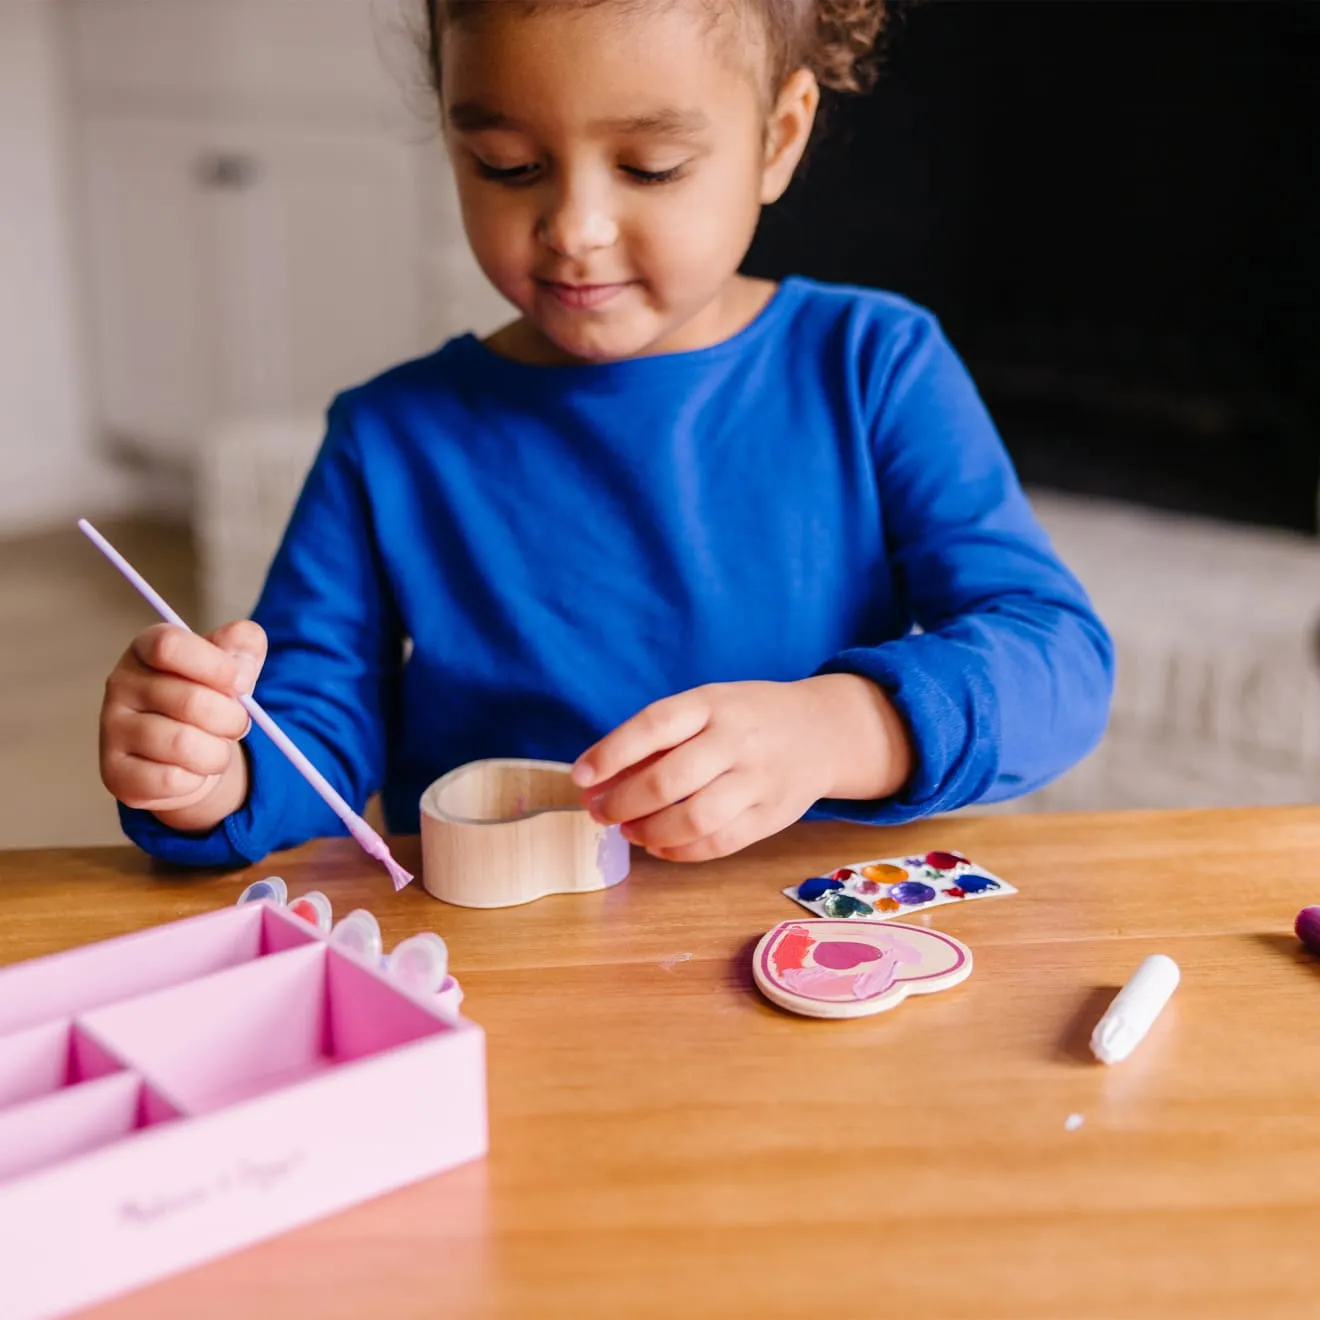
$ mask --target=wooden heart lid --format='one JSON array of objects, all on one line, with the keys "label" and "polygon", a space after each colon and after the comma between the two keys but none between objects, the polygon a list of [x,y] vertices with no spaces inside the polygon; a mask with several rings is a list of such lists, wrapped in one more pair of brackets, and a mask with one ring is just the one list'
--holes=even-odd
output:
[{"label": "wooden heart lid", "polygon": [[810,919],[783,922],[762,936],[752,957],[755,982],[768,999],[793,1013],[824,1018],[851,1018],[875,1014],[894,1007],[910,994],[929,994],[952,987],[967,978],[972,969],[972,953],[963,943],[939,931],[893,922],[873,923],[841,919]]}]

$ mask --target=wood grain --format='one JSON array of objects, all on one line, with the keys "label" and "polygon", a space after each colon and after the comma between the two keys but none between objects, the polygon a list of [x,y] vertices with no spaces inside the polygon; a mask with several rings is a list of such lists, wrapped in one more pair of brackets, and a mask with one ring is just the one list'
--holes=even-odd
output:
[{"label": "wood grain", "polygon": [[[96,1317],[501,1317],[931,1317],[935,1320],[1313,1316],[1320,1230],[1320,966],[1290,934],[1297,910],[1320,899],[1320,808],[1083,817],[962,817],[876,834],[851,827],[804,825],[725,863],[682,868],[636,857],[632,877],[617,889],[491,912],[444,907],[415,886],[398,895],[350,841],[316,844],[242,874],[166,875],[129,850],[0,854],[6,962],[226,904],[256,875],[282,873],[294,893],[319,887],[341,912],[362,904],[378,914],[389,945],[423,927],[441,930],[467,994],[465,1011],[488,1030],[492,1147],[489,1159],[106,1305]],[[873,1018],[837,1023],[796,1018],[767,1004],[752,987],[748,955],[761,933],[796,911],[778,891],[795,880],[849,860],[953,847],[1017,885],[1019,894],[934,910],[924,920],[969,944],[977,965],[965,984]],[[1109,1070],[1090,1060],[1085,1040],[1111,995],[1149,952],[1174,956],[1184,978],[1169,1007],[1130,1060]],[[417,841],[399,840],[397,856],[411,867]]]}]

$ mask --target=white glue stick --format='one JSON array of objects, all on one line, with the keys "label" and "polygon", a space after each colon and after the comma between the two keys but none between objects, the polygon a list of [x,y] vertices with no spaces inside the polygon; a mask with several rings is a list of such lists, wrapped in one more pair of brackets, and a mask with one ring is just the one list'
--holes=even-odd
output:
[{"label": "white glue stick", "polygon": [[1145,1036],[1177,987],[1180,977],[1179,967],[1170,957],[1158,954],[1147,957],[1113,1001],[1094,1029],[1090,1043],[1093,1054],[1104,1064],[1117,1063],[1126,1058]]}]

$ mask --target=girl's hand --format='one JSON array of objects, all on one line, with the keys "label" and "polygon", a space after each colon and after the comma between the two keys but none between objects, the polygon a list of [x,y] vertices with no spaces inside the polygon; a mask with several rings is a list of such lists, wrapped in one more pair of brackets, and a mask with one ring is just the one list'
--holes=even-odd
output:
[{"label": "girl's hand", "polygon": [[650,705],[583,754],[574,768],[574,781],[584,789],[584,804],[598,822],[622,824],[624,836],[656,857],[672,861],[703,861],[731,854],[794,823],[817,801],[824,798],[881,799],[899,790],[910,774],[912,755],[907,734],[895,709],[879,687],[857,676],[840,673],[790,683],[748,682],[704,686]]},{"label": "girl's hand", "polygon": [[147,629],[136,638],[107,681],[100,719],[100,769],[105,787],[124,805],[154,812],[165,824],[187,831],[204,831],[219,823],[247,799],[247,764],[237,745],[248,729],[249,718],[236,695],[251,693],[266,657],[267,639],[260,626],[246,621],[230,624],[206,638],[163,623]]}]

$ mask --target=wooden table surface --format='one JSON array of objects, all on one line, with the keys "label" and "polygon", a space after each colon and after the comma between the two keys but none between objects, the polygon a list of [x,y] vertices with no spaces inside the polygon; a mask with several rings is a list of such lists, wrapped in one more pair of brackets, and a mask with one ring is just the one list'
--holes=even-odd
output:
[{"label": "wooden table surface", "polygon": [[[451,1316],[647,1320],[651,1317],[933,1317],[937,1320],[1320,1316],[1320,961],[1302,952],[1290,930],[1300,907],[1320,901],[1320,808],[1060,817],[963,817],[881,833],[824,825],[801,826],[731,861],[683,869],[641,859],[619,889],[486,913],[442,907],[416,885],[398,896],[350,842],[319,843],[241,874],[166,875],[129,850],[0,853],[0,961],[14,961],[228,904],[254,875],[283,874],[293,894],[317,886],[343,911],[370,906],[391,943],[424,927],[441,931],[468,997],[464,1010],[488,1032],[491,1155],[476,1163],[97,1308],[97,1318],[315,1317],[372,1320]],[[1017,885],[1019,894],[933,910],[928,921],[971,945],[976,969],[963,985],[876,1017],[836,1023],[794,1018],[766,1004],[750,983],[749,950],[772,924],[801,913],[779,889],[848,860],[957,849]],[[1184,976],[1171,1004],[1132,1058],[1108,1070],[1090,1059],[1086,1041],[1104,1006],[1145,955],[1173,956]],[[399,857],[416,869],[416,841],[403,840]]]}]

